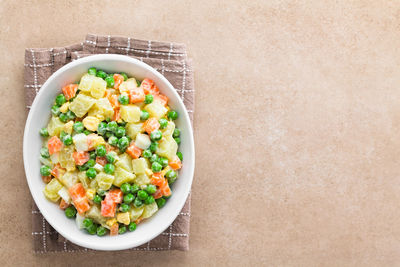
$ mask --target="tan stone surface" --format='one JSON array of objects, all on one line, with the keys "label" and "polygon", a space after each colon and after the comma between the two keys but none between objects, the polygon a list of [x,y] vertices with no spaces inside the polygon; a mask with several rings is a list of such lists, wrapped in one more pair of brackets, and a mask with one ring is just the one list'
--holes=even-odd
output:
[{"label": "tan stone surface", "polygon": [[[86,262],[85,266],[99,266],[103,264],[138,265],[251,265],[255,264],[308,266],[317,265],[398,265],[400,261],[400,170],[398,157],[400,153],[400,67],[400,2],[389,1],[308,1],[232,1],[228,4],[216,1],[95,1],[22,1],[2,0],[0,4],[0,112],[2,119],[0,166],[2,184],[0,190],[0,261],[6,265],[70,265]],[[81,41],[87,33],[128,35],[144,39],[168,40],[186,43],[195,63],[196,102],[195,129],[197,163],[193,189],[190,252],[109,252],[101,253],[36,255],[32,253],[29,192],[24,176],[22,158],[22,138],[25,116],[23,81],[24,48],[60,46]]]}]

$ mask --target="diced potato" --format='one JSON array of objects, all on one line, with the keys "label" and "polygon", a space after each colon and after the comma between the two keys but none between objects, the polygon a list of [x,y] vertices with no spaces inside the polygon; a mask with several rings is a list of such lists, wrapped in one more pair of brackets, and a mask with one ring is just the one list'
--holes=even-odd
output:
[{"label": "diced potato", "polygon": [[87,177],[85,172],[78,172],[78,176],[77,174],[78,179],[82,184],[83,187],[87,190],[89,187],[91,180]]},{"label": "diced potato", "polygon": [[74,159],[72,155],[74,151],[74,147],[72,146],[65,146],[59,153],[59,160],[61,167],[65,168],[68,171],[74,171],[76,168]]},{"label": "diced potato", "polygon": [[140,108],[135,105],[121,105],[120,110],[121,118],[125,121],[130,123],[139,122],[140,120],[141,111]]},{"label": "diced potato", "polygon": [[134,173],[137,174],[143,174],[147,173],[145,171],[148,167],[149,169],[149,165],[146,159],[144,158],[140,158],[136,159],[133,159],[132,162],[132,168]]},{"label": "diced potato", "polygon": [[98,172],[104,171],[102,170],[104,169],[103,166],[97,163],[92,167]]},{"label": "diced potato", "polygon": [[150,117],[154,117],[158,119],[162,118],[167,112],[167,110],[159,101],[155,100],[152,103],[145,106],[144,109],[145,110],[149,113]]},{"label": "diced potato", "polygon": [[90,92],[92,87],[93,82],[96,77],[97,76],[91,75],[87,73],[88,74],[86,74],[82,76],[79,84],[78,89],[84,92]]},{"label": "diced potato", "polygon": [[99,207],[97,205],[93,205],[86,214],[87,217],[92,219],[97,223],[101,224],[106,223],[107,219],[101,215],[101,211]]},{"label": "diced potato", "polygon": [[124,169],[129,172],[133,172],[132,165],[132,157],[131,157],[126,153],[119,155],[119,160],[115,163],[116,167],[120,167]]},{"label": "diced potato", "polygon": [[61,106],[59,110],[61,111],[59,112],[66,113],[67,112],[70,104],[70,102],[67,102],[65,103]]},{"label": "diced potato", "polygon": [[137,83],[135,79],[136,78],[131,78],[121,83],[120,87],[119,85],[119,90],[121,94],[123,93],[127,93],[132,89],[133,89],[137,87]]},{"label": "diced potato", "polygon": [[148,174],[138,174],[136,177],[134,182],[140,186],[142,186],[146,185],[150,183],[150,178],[146,175]]},{"label": "diced potato", "polygon": [[166,173],[170,170],[171,170],[170,166],[168,166],[164,168],[161,172],[164,177]]},{"label": "diced potato", "polygon": [[83,223],[83,222],[85,218],[85,217],[81,215],[78,213],[77,212],[75,222],[79,229],[84,229],[85,227]]},{"label": "diced potato", "polygon": [[147,168],[145,170],[145,174],[150,177],[154,174],[153,173],[151,169]]},{"label": "diced potato", "polygon": [[55,136],[55,135],[59,136],[60,133],[63,129],[64,125],[63,121],[62,123],[59,118],[53,116],[50,121],[47,127],[48,132],[50,136]]},{"label": "diced potato", "polygon": [[65,187],[63,187],[58,191],[58,194],[66,203],[70,203],[71,199],[68,191]]},{"label": "diced potato", "polygon": [[157,206],[156,202],[151,203],[153,204],[146,205],[144,206],[144,210],[142,215],[141,218],[145,219],[150,217],[155,214],[158,210],[158,206]]},{"label": "diced potato", "polygon": [[115,179],[113,182],[114,185],[119,187],[124,183],[130,183],[134,181],[135,177],[135,176],[133,173],[129,172],[121,167],[116,167],[114,174],[115,178]]},{"label": "diced potato", "polygon": [[83,151],[87,151],[88,149],[88,144],[87,137],[84,133],[80,133],[73,136],[73,141],[75,145],[76,151],[80,152]]},{"label": "diced potato", "polygon": [[90,116],[86,116],[82,121],[82,122],[85,127],[86,128],[91,131],[96,131],[98,126],[100,122],[100,120],[96,117]]},{"label": "diced potato", "polygon": [[101,120],[103,120],[107,118],[112,118],[114,114],[114,111],[111,105],[111,104],[107,98],[101,98],[96,101],[96,102],[91,108],[88,113],[89,116],[94,116]]},{"label": "diced potato", "polygon": [[122,223],[126,225],[129,225],[130,221],[130,216],[129,212],[125,212],[123,213],[118,213],[117,216],[117,221],[120,223]]},{"label": "diced potato", "polygon": [[66,125],[65,123],[63,128],[64,132],[65,132],[71,135],[73,130],[73,126],[74,122],[72,121],[67,122]]},{"label": "diced potato", "polygon": [[78,178],[77,172],[73,172],[69,171],[67,172],[59,178],[60,182],[68,189],[74,185],[78,183],[79,179]]},{"label": "diced potato", "polygon": [[41,163],[44,165],[46,165],[50,167],[52,167],[53,164],[51,162],[48,158],[43,158],[45,157],[40,156],[40,158],[39,158]]},{"label": "diced potato", "polygon": [[90,179],[89,188],[94,189],[97,191],[97,190],[99,187],[96,179],[92,179],[91,181]]},{"label": "diced potato", "polygon": [[103,78],[97,77],[93,80],[91,91],[91,95],[95,98],[98,99],[103,97],[105,93],[107,85],[107,82],[102,79]]},{"label": "diced potato", "polygon": [[93,200],[94,196],[96,192],[96,190],[92,189],[88,189],[86,192],[86,197],[91,200]]},{"label": "diced potato", "polygon": [[144,150],[145,149],[146,149],[151,145],[151,141],[149,136],[146,134],[139,133],[136,137],[135,144],[136,146]]},{"label": "diced potato", "polygon": [[95,148],[100,145],[104,145],[105,143],[105,141],[103,137],[95,134],[90,134],[92,135],[88,135],[90,136],[90,140],[91,146]]},{"label": "diced potato", "polygon": [[166,136],[168,137],[163,137],[159,142],[156,152],[159,155],[163,157],[165,157],[169,160],[172,160],[175,156],[177,152],[178,148],[178,146],[176,142],[172,137],[173,136]]},{"label": "diced potato", "polygon": [[59,163],[59,158],[60,152],[56,152],[58,153],[55,153],[51,155],[50,154],[50,159],[53,165],[57,165],[55,164]]},{"label": "diced potato", "polygon": [[117,219],[115,218],[111,218],[106,221],[106,225],[110,227],[116,223],[117,223]]},{"label": "diced potato", "polygon": [[162,131],[162,135],[163,137],[172,136],[175,128],[175,126],[174,122],[170,121],[168,121],[168,123],[167,127],[162,130],[160,131]]},{"label": "diced potato", "polygon": [[61,183],[56,179],[52,179],[45,187],[43,192],[47,199],[48,199],[53,202],[57,202],[60,198],[59,193],[58,195],[59,190],[63,187]]},{"label": "diced potato", "polygon": [[130,212],[130,220],[133,221],[137,220],[143,213],[144,209],[144,205],[138,208],[134,207],[134,206],[130,209],[129,214]]},{"label": "diced potato", "polygon": [[143,123],[127,123],[126,128],[126,133],[132,140],[136,140],[135,139],[138,133],[142,133],[145,131],[142,128]]},{"label": "diced potato", "polygon": [[83,117],[94,104],[96,101],[95,99],[91,97],[80,93],[76,97],[72,102],[69,107],[70,110],[75,113],[76,116],[80,118]]},{"label": "diced potato", "polygon": [[97,174],[95,179],[99,188],[103,190],[108,190],[112,185],[115,179],[115,178],[113,175],[107,174],[103,172],[99,172],[101,173]]}]

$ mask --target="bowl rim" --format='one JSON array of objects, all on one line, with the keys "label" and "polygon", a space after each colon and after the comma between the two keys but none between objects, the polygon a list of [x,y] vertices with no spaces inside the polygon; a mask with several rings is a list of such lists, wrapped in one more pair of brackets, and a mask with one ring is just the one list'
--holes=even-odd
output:
[{"label": "bowl rim", "polygon": [[[195,164],[195,152],[194,139],[192,125],[187,109],[179,95],[170,82],[164,76],[151,66],[137,59],[128,56],[115,54],[99,54],[89,56],[75,60],[65,65],[52,74],[46,81],[36,95],[30,109],[25,123],[23,139],[23,158],[25,174],[30,192],[38,208],[45,219],[57,232],[70,241],[80,246],[91,249],[109,251],[121,250],[133,248],[141,245],[155,238],[171,225],[181,211],[189,195],[193,181]],[[29,155],[27,155],[29,130],[33,122],[33,112],[37,107],[39,100],[46,91],[51,89],[48,85],[62,73],[67,70],[84,63],[97,62],[99,61],[123,61],[135,64],[147,71],[151,72],[161,80],[168,88],[178,101],[179,105],[183,107],[184,113],[179,115],[184,117],[188,124],[188,145],[191,152],[190,156],[186,157],[187,164],[190,166],[187,179],[189,179],[188,186],[183,188],[184,192],[184,199],[179,202],[172,211],[173,216],[168,216],[168,220],[163,221],[163,226],[150,233],[147,238],[144,238],[136,243],[134,238],[131,242],[120,242],[120,244],[112,247],[102,245],[103,242],[94,243],[85,242],[84,238],[76,238],[73,236],[69,236],[68,232],[64,230],[62,226],[58,225],[53,221],[52,216],[48,210],[41,206],[40,201],[37,200],[39,192],[34,191],[34,180],[31,174],[27,168],[29,159]]]}]

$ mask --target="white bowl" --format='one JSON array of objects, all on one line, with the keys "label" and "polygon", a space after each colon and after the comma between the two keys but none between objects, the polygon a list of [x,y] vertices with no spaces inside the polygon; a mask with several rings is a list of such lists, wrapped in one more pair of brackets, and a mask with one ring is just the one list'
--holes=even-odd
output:
[{"label": "white bowl", "polygon": [[[190,191],[194,172],[194,163],[195,155],[192,128],[186,108],[175,90],[165,77],[148,65],[135,59],[121,55],[108,55],[95,55],[76,60],[64,66],[54,73],[42,86],[32,105],[26,122],[23,143],[23,154],[26,177],[32,195],[36,204],[45,218],[55,230],[67,239],[76,244],[87,248],[101,250],[120,250],[136,247],[149,241],[161,233],[171,224],[181,211]],[[164,207],[153,216],[139,225],[135,231],[116,236],[107,236],[99,237],[95,235],[90,235],[77,227],[74,219],[68,219],[58,205],[47,200],[42,192],[45,186],[41,178],[39,157],[42,144],[42,139],[39,134],[39,130],[47,125],[50,117],[50,110],[55,97],[60,93],[63,86],[78,80],[91,66],[110,72],[125,72],[129,75],[140,79],[149,78],[155,81],[161,92],[169,98],[169,105],[179,113],[179,117],[175,124],[181,129],[182,141],[179,149],[184,155],[183,166],[179,173],[179,177],[172,187],[173,194]]]}]

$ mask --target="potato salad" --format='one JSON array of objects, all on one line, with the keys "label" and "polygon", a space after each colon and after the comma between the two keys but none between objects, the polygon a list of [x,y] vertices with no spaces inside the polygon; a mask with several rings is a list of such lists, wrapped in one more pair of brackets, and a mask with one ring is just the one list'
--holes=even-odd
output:
[{"label": "potato salad", "polygon": [[43,145],[40,151],[40,160],[42,164],[40,171],[45,187],[43,193],[48,200],[57,204],[64,211],[67,218],[75,219],[77,226],[90,234],[99,236],[123,234],[128,231],[134,231],[139,223],[152,216],[165,205],[172,193],[171,188],[178,176],[178,171],[182,166],[182,153],[178,151],[180,140],[180,131],[173,122],[178,119],[178,113],[169,107],[167,97],[160,93],[159,89],[153,81],[147,78],[140,81],[123,73],[109,73],[92,67],[81,78],[79,82],[64,86],[61,93],[57,96],[51,109],[51,117],[48,125],[40,130],[40,134],[43,138]]}]

